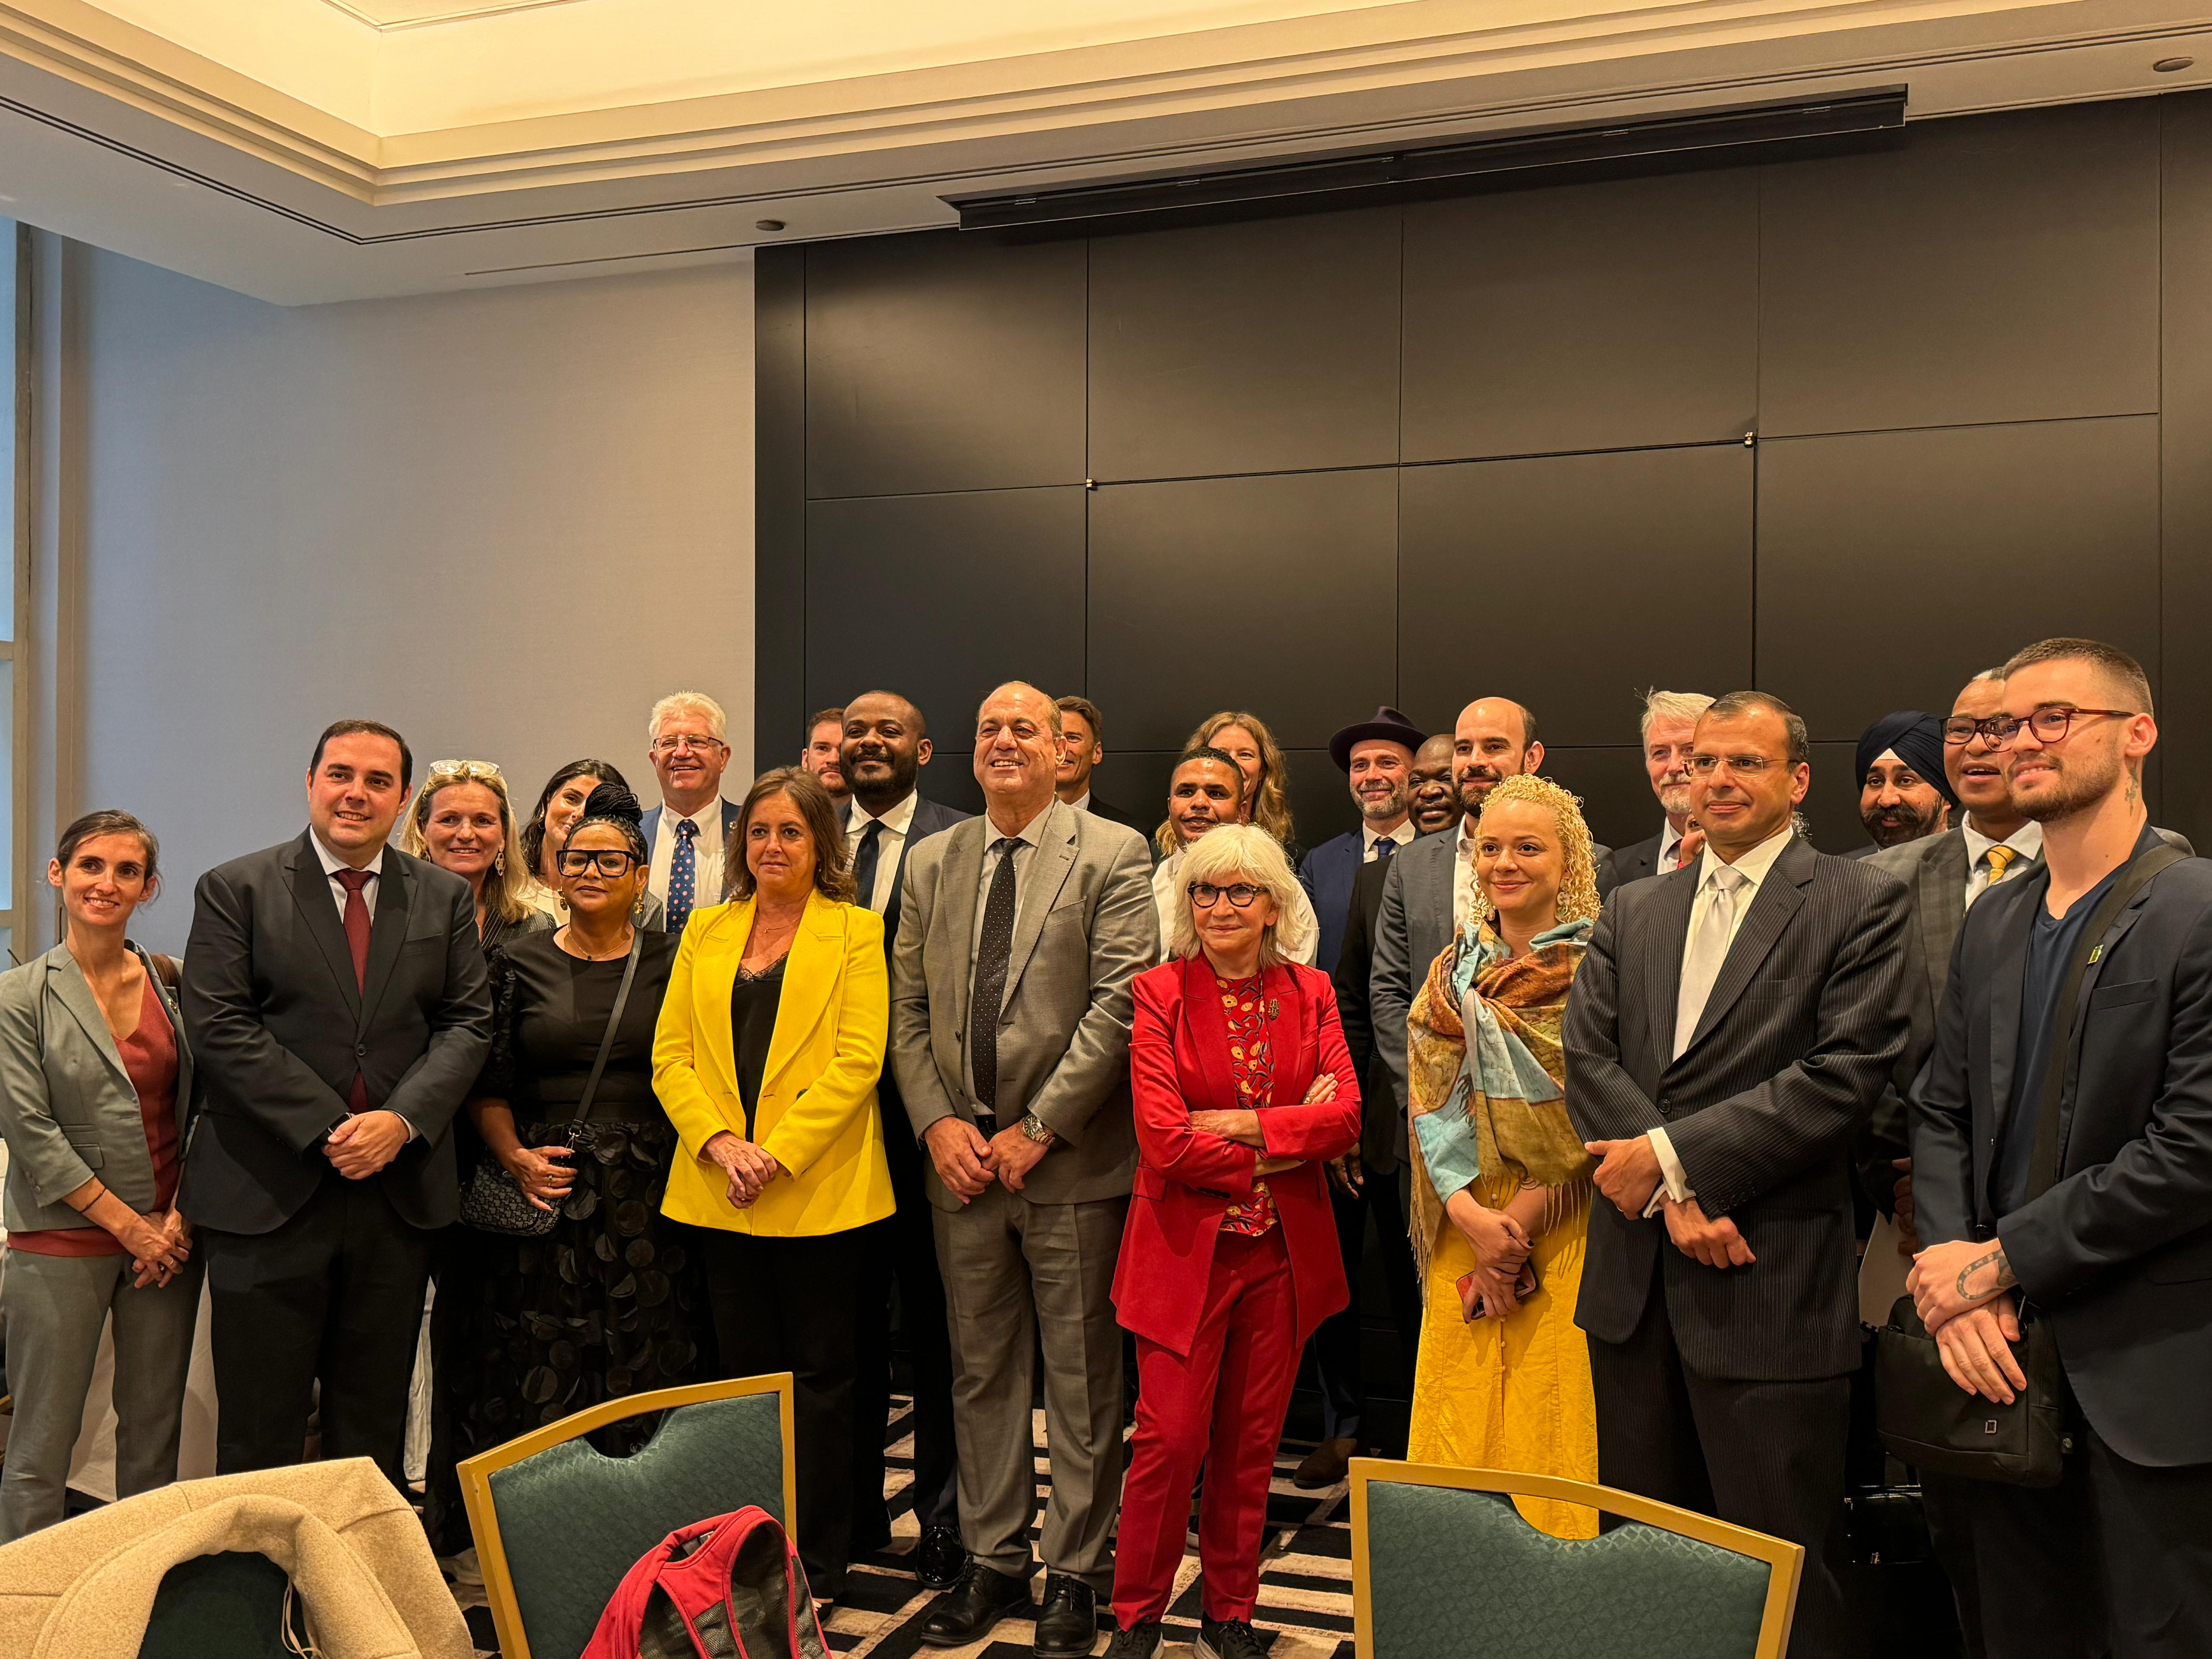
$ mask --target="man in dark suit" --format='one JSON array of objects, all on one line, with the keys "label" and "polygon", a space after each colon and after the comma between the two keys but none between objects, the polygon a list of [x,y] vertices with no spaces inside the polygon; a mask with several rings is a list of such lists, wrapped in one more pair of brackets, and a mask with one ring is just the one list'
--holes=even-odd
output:
[{"label": "man in dark suit", "polygon": [[1091,786],[1092,769],[1104,758],[1103,715],[1093,702],[1079,696],[1066,696],[1054,700],[1062,720],[1055,776],[1055,794],[1062,802],[1110,822],[1138,829],[1140,834],[1149,833],[1127,812],[1094,795]]},{"label": "man in dark suit", "polygon": [[[2115,1659],[2179,1659],[2212,1650],[2212,865],[2191,859],[2162,870],[2091,936],[2104,901],[2132,862],[2166,846],[2147,821],[2141,774],[2157,736],[2148,680],[2133,658],[2099,641],[2058,639],[2028,647],[2004,666],[2002,704],[1986,732],[2003,755],[2012,803],[2043,827],[2043,862],[1976,902],[1965,918],[1945,991],[1933,1064],[1916,1097],[1912,1135],[1917,1224],[1926,1241],[1908,1281],[1951,1376],[1966,1391],[2007,1401],[2026,1381],[2011,1351],[2021,1299],[2051,1327],[2064,1375],[2062,1409],[2074,1444],[2059,1485],[2040,1491],[1985,1482],[1958,1482],[1970,1518],[1988,1652],[1999,1657],[2109,1653]],[[2051,1088],[2050,1062],[2063,1052],[2068,1064]],[[2083,975],[2069,1004],[2063,1000],[2075,967]]]},{"label": "man in dark suit", "polygon": [[1426,739],[1398,710],[1380,706],[1370,719],[1339,730],[1329,742],[1330,757],[1346,775],[1353,800],[1361,816],[1362,824],[1308,851],[1297,872],[1317,917],[1320,937],[1316,964],[1331,971],[1340,954],[1353,883],[1363,866],[1389,857],[1416,837],[1409,811],[1410,773],[1414,753]]},{"label": "man in dark suit", "polygon": [[1602,1480],[1793,1540],[1808,1551],[1790,1652],[1800,1659],[1855,1652],[1838,1570],[1850,1381],[1860,1358],[1850,1154],[1905,1041],[1905,889],[1888,873],[1819,854],[1794,833],[1791,812],[1810,782],[1804,724],[1776,698],[1745,691],[1718,699],[1699,720],[1691,760],[1693,815],[1708,843],[1691,868],[1618,889],[1600,919],[1565,1015],[1566,1104],[1599,1164],[1577,1320],[1589,1337]]},{"label": "man in dark suit", "polygon": [[1942,720],[1921,710],[1897,710],[1871,723],[1859,739],[1856,754],[1861,787],[1859,816],[1871,843],[1852,855],[1863,857],[1945,832],[1958,806],[1946,771]]},{"label": "man in dark suit", "polygon": [[489,1051],[490,1008],[471,890],[462,879],[385,844],[408,794],[412,758],[397,732],[369,720],[342,720],[322,734],[306,778],[310,830],[295,840],[216,867],[200,879],[183,975],[182,1012],[207,1103],[186,1151],[178,1205],[199,1231],[208,1264],[219,1415],[216,1471],[228,1474],[300,1462],[319,1378],[323,1455],[372,1457],[398,1486],[409,1391],[435,1235],[459,1215],[451,1121]]},{"label": "man in dark suit", "polygon": [[1697,720],[1713,700],[1709,695],[1655,690],[1647,692],[1640,724],[1640,739],[1648,780],[1662,813],[1662,830],[1649,839],[1614,850],[1601,872],[1601,894],[1626,883],[1677,868],[1695,858],[1703,847],[1703,836],[1689,823],[1691,781],[1687,765]]},{"label": "man in dark suit", "polygon": [[726,837],[739,816],[739,805],[720,798],[720,784],[730,757],[725,712],[714,700],[697,691],[679,691],[659,700],[649,714],[649,757],[661,789],[662,803],[644,813],[640,826],[649,852],[648,892],[665,907],[665,932],[681,935],[692,908],[721,903],[726,878]]},{"label": "man in dark suit", "polygon": [[[958,1530],[951,1357],[921,1152],[888,1061],[878,1089],[897,1211],[875,1227],[880,1248],[870,1254],[878,1267],[863,1276],[859,1382],[856,1388],[853,1551],[857,1555],[888,1547],[891,1524],[882,1490],[890,1382],[890,1291],[898,1285],[901,1328],[910,1348],[914,1396],[914,1509],[921,1535],[915,1559],[918,1579],[928,1588],[945,1589],[957,1579],[968,1559]],[[842,822],[859,902],[883,915],[887,964],[901,920],[901,889],[908,852],[915,844],[969,816],[918,796],[916,779],[933,751],[919,707],[896,693],[872,690],[847,705],[837,763],[853,796]]]}]

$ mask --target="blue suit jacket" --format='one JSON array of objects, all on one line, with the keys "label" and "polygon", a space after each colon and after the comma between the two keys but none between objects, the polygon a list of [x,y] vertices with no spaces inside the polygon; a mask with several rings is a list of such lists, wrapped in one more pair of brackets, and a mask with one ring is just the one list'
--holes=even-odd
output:
[{"label": "blue suit jacket", "polygon": [[[663,810],[662,805],[656,805],[642,814],[640,828],[647,846],[649,854],[653,845]],[[740,805],[725,799],[720,802],[722,832],[726,838],[740,817]],[[702,905],[720,902],[720,895],[701,896],[697,902]]]},{"label": "blue suit jacket", "polygon": [[1319,942],[1316,964],[1323,973],[1333,973],[1341,952],[1353,890],[1363,861],[1364,831],[1354,829],[1310,849],[1298,869],[1299,879],[1313,906],[1319,926]]}]

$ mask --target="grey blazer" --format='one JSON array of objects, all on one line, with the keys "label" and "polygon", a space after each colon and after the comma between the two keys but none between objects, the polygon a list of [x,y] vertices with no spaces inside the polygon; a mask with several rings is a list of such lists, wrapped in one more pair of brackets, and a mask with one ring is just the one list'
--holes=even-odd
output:
[{"label": "grey blazer", "polygon": [[[65,945],[0,975],[0,1128],[10,1156],[0,1216],[10,1233],[94,1225],[61,1200],[95,1176],[122,1200],[143,1212],[155,1202],[155,1184],[139,1101],[92,989]],[[179,1066],[176,1093],[180,1159],[196,1106],[192,1061],[176,998],[136,945],[174,1035]]]},{"label": "grey blazer", "polygon": [[1398,1114],[1403,1117],[1407,1105],[1407,1016],[1422,978],[1453,937],[1453,892],[1459,826],[1417,838],[1390,860],[1372,937],[1369,1000],[1375,1050],[1389,1076]]},{"label": "grey blazer", "polygon": [[[997,1116],[1002,1127],[1033,1112],[1061,1139],[1028,1177],[1021,1196],[1034,1203],[1081,1203],[1128,1194],[1136,1161],[1127,1066],[1134,978],[1158,961],[1159,944],[1148,853],[1138,831],[1054,801],[1048,809],[1041,845],[1023,869],[997,1048]],[[974,1115],[964,1079],[975,909],[986,848],[997,833],[986,817],[972,818],[908,846],[901,893],[902,921],[892,950],[890,1044],[892,1066],[917,1139],[941,1117]],[[925,1158],[926,1189],[933,1204],[952,1212],[963,1207]]]}]

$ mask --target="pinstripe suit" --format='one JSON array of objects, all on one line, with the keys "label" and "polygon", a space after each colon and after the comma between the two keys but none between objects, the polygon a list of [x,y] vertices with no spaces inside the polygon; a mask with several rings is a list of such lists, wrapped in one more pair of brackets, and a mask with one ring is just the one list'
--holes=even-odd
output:
[{"label": "pinstripe suit", "polygon": [[1608,900],[1571,997],[1565,1028],[1567,1109],[1585,1139],[1626,1139],[1664,1127],[1705,1213],[1731,1218],[1757,1258],[1751,1267],[1706,1268],[1671,1246],[1662,1219],[1628,1219],[1602,1198],[1594,1200],[1577,1321],[1590,1335],[1603,1480],[1802,1542],[1809,1554],[1791,1652],[1799,1657],[1850,1652],[1838,1560],[1850,1376],[1860,1361],[1849,1153],[1906,1039],[1907,889],[1885,871],[1818,853],[1800,839],[1786,847],[1757,890],[1683,1054],[1672,1058],[1678,988],[1699,867],[1627,884]]}]

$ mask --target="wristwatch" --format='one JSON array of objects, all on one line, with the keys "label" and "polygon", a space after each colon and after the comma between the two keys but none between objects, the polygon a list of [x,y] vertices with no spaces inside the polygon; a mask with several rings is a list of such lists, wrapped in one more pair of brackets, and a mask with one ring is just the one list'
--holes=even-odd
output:
[{"label": "wristwatch", "polygon": [[1034,1113],[1027,1113],[1022,1120],[1019,1126],[1024,1134],[1033,1142],[1044,1146],[1050,1146],[1057,1139],[1055,1132]]}]

